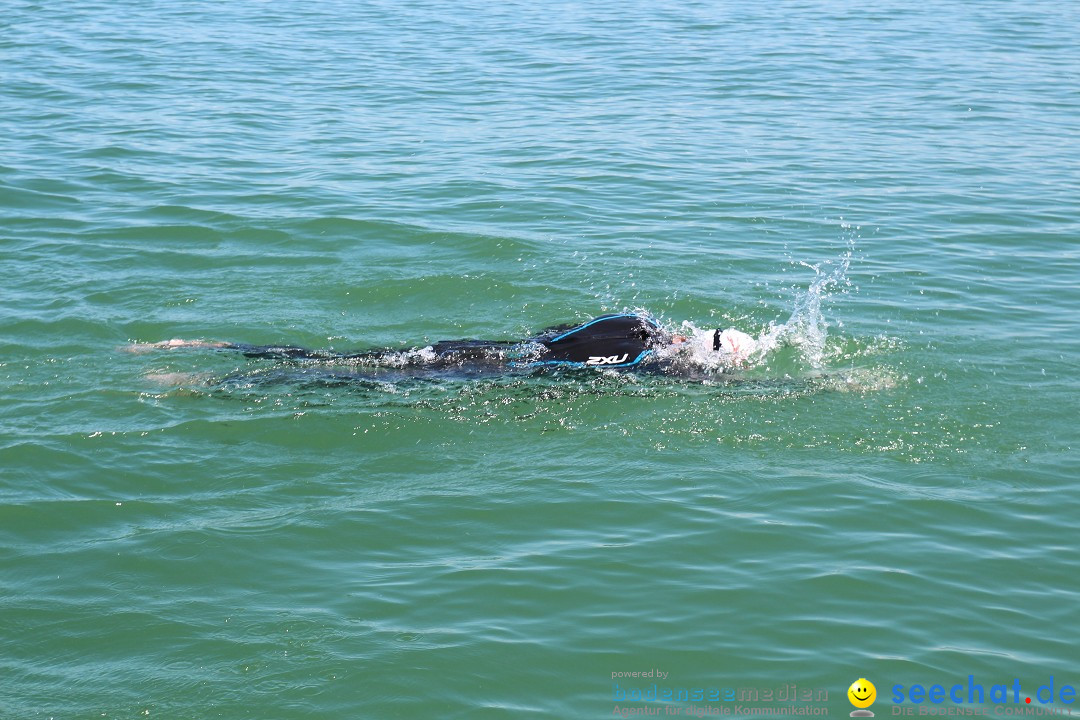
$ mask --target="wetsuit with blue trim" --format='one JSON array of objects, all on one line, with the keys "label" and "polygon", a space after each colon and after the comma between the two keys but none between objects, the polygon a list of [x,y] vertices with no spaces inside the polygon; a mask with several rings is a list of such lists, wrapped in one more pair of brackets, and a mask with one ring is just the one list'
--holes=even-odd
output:
[{"label": "wetsuit with blue trim", "polygon": [[[522,368],[561,367],[634,368],[654,358],[657,350],[670,344],[672,339],[656,320],[646,315],[635,313],[620,313],[601,316],[581,324],[551,328],[529,339],[516,341],[460,340],[441,341],[430,346],[434,357],[418,358],[417,362],[434,367],[464,366],[468,365],[492,367],[496,366]],[[239,350],[249,357],[306,360],[352,360],[376,364],[382,359],[402,356],[399,351],[373,350],[351,353],[341,353],[288,346],[258,346],[230,343],[224,348]]]},{"label": "wetsuit with blue trim", "polygon": [[547,338],[542,335],[533,340],[547,350],[538,358],[528,361],[529,365],[554,365],[592,367],[623,368],[636,366],[652,357],[659,348],[669,345],[673,339],[652,317],[634,313],[604,315],[572,328],[549,331]]}]

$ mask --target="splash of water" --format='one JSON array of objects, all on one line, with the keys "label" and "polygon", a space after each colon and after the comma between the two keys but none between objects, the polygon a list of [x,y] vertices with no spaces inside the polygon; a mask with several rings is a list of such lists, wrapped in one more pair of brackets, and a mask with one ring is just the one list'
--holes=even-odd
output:
[{"label": "splash of water", "polygon": [[815,277],[806,291],[797,294],[792,314],[785,323],[779,325],[772,323],[763,331],[758,340],[762,356],[780,347],[788,346],[795,347],[799,352],[801,359],[813,369],[823,368],[829,324],[822,311],[822,302],[834,288],[846,287],[850,285],[847,275],[852,253],[850,247],[834,266],[832,262],[814,265],[800,261],[799,264],[814,271]]},{"label": "splash of water", "polygon": [[681,329],[688,337],[687,343],[670,352],[672,358],[693,367],[719,372],[763,366],[777,350],[787,347],[795,348],[801,363],[816,371],[824,368],[829,325],[823,313],[822,302],[836,289],[851,286],[847,276],[853,249],[849,244],[848,249],[838,260],[815,264],[799,261],[798,264],[814,271],[815,277],[806,290],[797,292],[791,314],[784,323],[771,322],[757,333],[751,342],[735,348],[723,347],[718,353],[714,348],[714,329],[700,328],[688,321],[682,323]]}]

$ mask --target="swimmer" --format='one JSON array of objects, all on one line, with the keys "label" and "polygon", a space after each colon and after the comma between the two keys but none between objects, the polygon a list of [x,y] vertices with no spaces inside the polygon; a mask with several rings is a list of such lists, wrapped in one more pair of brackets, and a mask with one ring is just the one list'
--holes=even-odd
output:
[{"label": "swimmer", "polygon": [[[652,316],[636,312],[603,315],[580,324],[552,327],[524,340],[457,340],[441,341],[422,349],[404,353],[389,349],[377,349],[346,353],[289,346],[260,346],[237,343],[174,339],[156,343],[131,345],[128,349],[133,352],[158,349],[201,348],[238,351],[248,357],[279,360],[344,361],[375,367],[403,367],[420,365],[434,369],[459,367],[480,370],[570,367],[663,372],[674,364],[682,352],[692,345],[689,336],[667,332]],[[704,344],[717,354],[718,365],[730,370],[744,365],[757,348],[757,342],[746,333],[733,329],[709,332]]]}]

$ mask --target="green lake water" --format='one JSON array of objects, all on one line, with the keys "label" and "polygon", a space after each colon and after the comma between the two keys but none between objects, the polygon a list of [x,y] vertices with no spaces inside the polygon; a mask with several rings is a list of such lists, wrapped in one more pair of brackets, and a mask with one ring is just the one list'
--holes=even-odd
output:
[{"label": "green lake water", "polygon": [[[707,706],[779,717],[796,702],[636,702],[651,689],[797,688],[828,691],[813,707],[846,718],[848,685],[862,676],[877,684],[876,716],[929,705],[893,701],[895,687],[1019,684],[1021,702],[977,708],[1080,710],[1059,691],[1080,684],[1080,482],[1077,478],[1080,350],[1080,13],[1075,2],[505,3],[479,2],[9,2],[0,26],[0,718],[603,718],[619,708],[688,715]],[[670,329],[739,327],[769,345],[734,381],[580,371],[336,384],[307,382],[288,364],[199,349],[128,353],[129,344],[188,338],[328,348],[422,348],[443,338],[522,338],[541,328],[635,308],[653,313]],[[1054,677],[1052,704],[1034,694]],[[665,677],[613,677],[614,673],[658,671]]]}]

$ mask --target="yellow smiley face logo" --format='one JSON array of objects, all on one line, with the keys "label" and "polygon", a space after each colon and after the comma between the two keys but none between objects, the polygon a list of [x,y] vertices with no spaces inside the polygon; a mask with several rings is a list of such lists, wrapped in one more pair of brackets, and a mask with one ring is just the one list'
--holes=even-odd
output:
[{"label": "yellow smiley face logo", "polygon": [[876,689],[874,685],[863,677],[852,683],[848,690],[848,697],[851,703],[857,708],[867,708],[876,700]]}]

